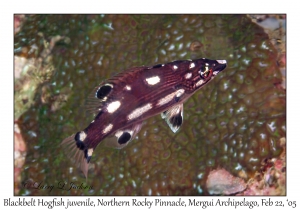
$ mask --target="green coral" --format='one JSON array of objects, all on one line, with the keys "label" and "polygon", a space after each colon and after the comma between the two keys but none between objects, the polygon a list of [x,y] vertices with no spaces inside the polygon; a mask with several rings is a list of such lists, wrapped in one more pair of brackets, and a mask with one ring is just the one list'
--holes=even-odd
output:
[{"label": "green coral", "polygon": [[[129,67],[168,62],[181,59],[192,59],[204,57],[212,59],[226,59],[228,63],[227,69],[216,77],[212,82],[194,94],[184,105],[184,122],[178,133],[174,135],[163,120],[158,116],[146,120],[137,138],[122,150],[110,149],[100,144],[94,153],[87,183],[94,188],[88,191],[76,190],[66,191],[55,188],[49,194],[56,195],[183,195],[191,195],[206,194],[205,181],[209,171],[218,167],[225,168],[233,174],[237,175],[242,171],[249,177],[258,169],[261,161],[267,157],[278,156],[282,150],[279,144],[280,137],[285,136],[285,93],[276,88],[275,84],[282,80],[276,61],[277,53],[263,30],[244,15],[34,15],[27,17],[22,29],[15,37],[15,49],[35,46],[41,53],[42,42],[38,35],[41,31],[45,37],[62,36],[70,38],[70,43],[58,42],[52,52],[55,72],[48,82],[38,87],[45,89],[48,95],[57,97],[43,104],[37,91],[35,102],[20,118],[21,126],[28,149],[22,178],[54,185],[61,181],[81,183],[86,181],[82,174],[66,157],[58,145],[64,138],[86,127],[92,119],[92,115],[86,115],[84,104],[93,88],[105,79]],[[47,190],[23,189],[20,194],[49,195]],[[56,98],[66,98],[67,94],[68,100],[60,100]],[[59,102],[58,108],[52,107]]]}]

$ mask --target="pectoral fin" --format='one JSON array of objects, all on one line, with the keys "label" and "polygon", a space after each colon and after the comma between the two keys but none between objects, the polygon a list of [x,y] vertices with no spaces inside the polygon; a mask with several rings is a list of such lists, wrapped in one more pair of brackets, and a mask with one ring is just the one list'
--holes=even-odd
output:
[{"label": "pectoral fin", "polygon": [[168,110],[167,110],[162,113],[161,114],[162,118],[165,119],[171,130],[175,133],[176,133],[182,124],[183,122],[183,104],[179,104],[179,105],[174,106]]}]

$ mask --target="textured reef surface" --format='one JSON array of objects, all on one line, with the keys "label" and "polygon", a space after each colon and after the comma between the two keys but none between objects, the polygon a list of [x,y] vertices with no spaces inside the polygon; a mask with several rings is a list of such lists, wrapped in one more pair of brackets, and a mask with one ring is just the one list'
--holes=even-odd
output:
[{"label": "textured reef surface", "polygon": [[[15,78],[15,119],[25,144],[26,151],[23,164],[19,170],[21,178],[14,181],[17,195],[195,195],[208,194],[206,183],[209,172],[221,168],[246,181],[253,176],[265,159],[279,156],[282,152],[279,139],[286,134],[286,102],[285,91],[278,86],[282,80],[277,61],[278,55],[268,36],[261,27],[255,24],[246,15],[31,15],[24,18],[21,28],[15,35],[15,59],[36,59],[18,73],[19,78]],[[209,84],[194,94],[184,105],[184,122],[179,132],[174,135],[165,122],[158,116],[146,120],[137,138],[122,150],[104,147],[100,143],[93,155],[89,175],[87,180],[66,156],[59,145],[63,139],[84,128],[92,121],[93,117],[85,108],[85,102],[95,86],[115,74],[133,66],[150,65],[182,59],[194,59],[203,57],[213,59],[227,59],[228,67]],[[79,187],[82,183],[93,188],[84,190],[68,187],[72,181]],[[63,182],[67,183],[64,189],[59,189]],[[55,187],[51,190],[46,188],[51,185]],[[36,183],[36,190],[30,183]]]}]

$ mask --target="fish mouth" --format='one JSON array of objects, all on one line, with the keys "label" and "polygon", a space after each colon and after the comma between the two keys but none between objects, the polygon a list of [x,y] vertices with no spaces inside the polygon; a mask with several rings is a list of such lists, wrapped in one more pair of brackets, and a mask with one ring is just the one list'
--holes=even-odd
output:
[{"label": "fish mouth", "polygon": [[225,60],[215,60],[220,64],[226,64],[228,62]]},{"label": "fish mouth", "polygon": [[215,75],[219,73],[219,72],[224,70],[227,66],[227,61],[225,60],[216,60],[216,64],[213,69],[213,75]]}]

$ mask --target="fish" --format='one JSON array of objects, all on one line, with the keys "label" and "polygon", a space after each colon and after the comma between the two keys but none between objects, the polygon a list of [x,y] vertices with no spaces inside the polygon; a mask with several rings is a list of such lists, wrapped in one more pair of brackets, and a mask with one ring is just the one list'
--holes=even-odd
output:
[{"label": "fish", "polygon": [[88,105],[89,109],[95,116],[93,121],[84,129],[64,139],[61,144],[66,151],[67,156],[81,169],[86,178],[88,174],[88,167],[95,149],[101,142],[105,142],[105,145],[119,149],[125,147],[129,142],[133,140],[140,130],[144,120],[156,115],[160,114],[170,128],[173,133],[177,133],[183,122],[183,103],[199,89],[210,82],[215,77],[226,68],[227,64],[226,60],[214,60],[203,58],[191,60],[178,60],[163,64],[158,64],[151,66],[143,66],[130,68],[104,81],[94,89],[90,98]]}]

